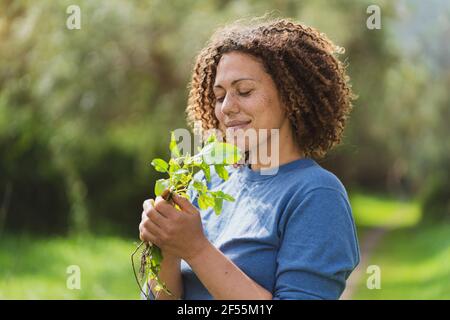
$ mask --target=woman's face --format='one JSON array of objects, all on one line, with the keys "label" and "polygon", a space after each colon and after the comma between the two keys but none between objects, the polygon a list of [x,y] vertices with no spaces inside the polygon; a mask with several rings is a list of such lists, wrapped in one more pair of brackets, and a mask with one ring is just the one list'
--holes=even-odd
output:
[{"label": "woman's face", "polygon": [[[241,150],[250,151],[256,151],[255,147],[263,143],[270,144],[270,129],[280,129],[280,143],[282,143],[282,133],[291,132],[290,125],[283,108],[276,86],[271,77],[265,70],[261,62],[256,58],[248,54],[237,52],[231,52],[223,55],[218,65],[214,86],[214,92],[216,99],[215,114],[219,122],[219,129],[228,135],[232,134],[234,138],[226,141],[236,144]],[[245,139],[245,136],[250,137],[254,131],[258,137],[259,129],[267,129],[267,136],[263,135],[257,139]]]}]

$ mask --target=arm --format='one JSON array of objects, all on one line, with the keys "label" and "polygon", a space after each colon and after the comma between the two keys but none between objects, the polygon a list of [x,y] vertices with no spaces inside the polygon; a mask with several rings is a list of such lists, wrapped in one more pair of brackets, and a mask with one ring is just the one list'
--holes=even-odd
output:
[{"label": "arm", "polygon": [[359,259],[356,234],[354,228],[349,205],[343,194],[337,190],[330,188],[319,188],[301,196],[293,197],[299,201],[292,201],[280,221],[280,226],[282,237],[277,256],[276,281],[274,291],[274,300],[333,299],[338,299],[345,287],[346,279],[357,264]]},{"label": "arm", "polygon": [[206,240],[202,250],[186,261],[191,267],[199,279],[215,299],[222,300],[239,300],[243,299],[254,300],[272,300],[272,294],[250,278],[227,257],[211,243]]},{"label": "arm", "polygon": [[174,300],[181,299],[183,292],[183,287],[181,273],[180,265],[181,259],[177,257],[166,254],[163,253],[163,259],[161,263],[160,278],[162,282],[166,284],[167,288],[170,290],[173,295],[171,296],[167,294],[161,290],[158,293],[154,288],[157,283],[153,280],[149,280],[149,286],[152,290],[152,293],[156,300]]}]

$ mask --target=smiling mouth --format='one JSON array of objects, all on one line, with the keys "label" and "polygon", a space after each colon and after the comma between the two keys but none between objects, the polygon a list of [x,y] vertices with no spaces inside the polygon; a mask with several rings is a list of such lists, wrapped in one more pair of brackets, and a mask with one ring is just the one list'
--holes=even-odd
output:
[{"label": "smiling mouth", "polygon": [[252,121],[248,121],[244,122],[241,122],[231,123],[227,125],[226,126],[227,129],[235,130],[240,129],[242,129],[248,126],[251,122]]}]

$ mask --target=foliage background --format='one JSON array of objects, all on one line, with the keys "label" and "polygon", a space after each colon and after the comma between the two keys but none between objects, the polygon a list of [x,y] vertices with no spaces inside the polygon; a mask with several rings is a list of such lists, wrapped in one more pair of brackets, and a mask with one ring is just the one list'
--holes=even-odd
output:
[{"label": "foliage background", "polygon": [[[13,248],[27,248],[27,239],[41,238],[26,252],[61,245],[61,252],[74,252],[78,246],[89,247],[89,242],[75,240],[85,234],[95,244],[98,238],[104,259],[108,261],[108,239],[117,239],[117,250],[131,254],[137,233],[143,199],[153,197],[153,185],[158,176],[148,163],[155,157],[168,157],[169,130],[186,126],[184,114],[188,83],[195,56],[217,27],[240,18],[260,16],[270,11],[273,16],[289,17],[318,28],[346,50],[342,58],[346,61],[354,90],[359,96],[346,131],[345,141],[320,163],[339,177],[350,192],[354,211],[361,237],[372,228],[383,227],[395,232],[380,246],[379,256],[385,260],[383,245],[396,242],[395,230],[417,233],[423,227],[433,237],[433,226],[447,225],[450,217],[450,128],[448,124],[450,116],[450,4],[445,1],[366,1],[346,0],[324,1],[263,0],[233,1],[154,0],[144,1],[102,0],[96,1],[51,1],[1,0],[0,6],[0,197],[0,298],[61,298],[45,278],[37,284],[42,294],[26,295],[24,287],[13,290],[21,275],[39,271],[26,267],[37,262],[25,254],[22,260]],[[367,7],[373,3],[381,7],[382,27],[379,31],[366,28]],[[67,30],[67,7],[74,4],[81,7],[81,30]],[[102,298],[117,297],[111,292],[118,289],[102,287],[104,291],[64,294],[65,298]],[[445,252],[443,261],[450,261],[448,235],[436,237]],[[450,288],[437,288],[435,298],[450,298]],[[132,285],[127,268],[122,269],[123,286]],[[408,238],[401,232],[396,248],[403,251],[401,244]],[[57,253],[52,257],[39,257],[46,263],[62,255]],[[397,291],[393,297],[400,298],[407,288]],[[381,291],[374,298],[390,298]],[[450,274],[441,270],[441,276],[450,280]],[[114,278],[120,277],[120,272],[111,271]],[[79,254],[91,257],[92,251]],[[55,274],[49,271],[48,280]],[[363,297],[373,297],[364,292]]]}]

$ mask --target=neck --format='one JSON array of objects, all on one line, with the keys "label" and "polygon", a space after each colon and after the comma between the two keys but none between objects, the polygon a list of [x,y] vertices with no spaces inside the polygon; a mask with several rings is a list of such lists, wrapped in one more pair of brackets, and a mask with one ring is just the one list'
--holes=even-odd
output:
[{"label": "neck", "polygon": [[[267,140],[264,143],[267,145],[268,157],[270,160],[269,164],[262,162],[258,155],[258,150],[255,150],[256,155],[252,155],[252,151],[250,151],[249,158],[251,163],[250,168],[254,171],[264,169],[268,169],[282,165],[299,159],[304,157],[304,156],[294,138],[291,130],[284,130],[280,129],[279,143],[275,143],[275,146],[272,146],[272,136],[269,136]],[[277,150],[272,150],[272,147],[279,149]]]}]

